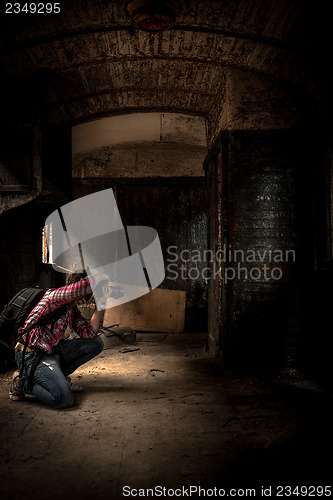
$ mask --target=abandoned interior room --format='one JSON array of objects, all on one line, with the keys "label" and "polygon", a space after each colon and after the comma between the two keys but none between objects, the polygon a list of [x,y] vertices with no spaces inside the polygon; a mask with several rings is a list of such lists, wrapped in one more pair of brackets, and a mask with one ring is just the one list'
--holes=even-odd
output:
[{"label": "abandoned interior room", "polygon": [[[136,496],[222,496],[331,495],[332,471],[332,331],[333,225],[332,28],[328,2],[311,3],[298,0],[68,0],[36,2],[1,2],[0,29],[1,134],[0,139],[0,312],[17,291],[26,287],[57,288],[65,285],[66,273],[54,267],[51,240],[47,238],[46,218],[65,205],[111,188],[124,226],[146,226],[157,230],[166,274],[160,284],[141,297],[103,310],[101,328],[115,324],[135,330],[135,341],[127,344],[118,337],[105,337],[105,350],[74,372],[71,379],[84,389],[75,395],[72,408],[55,410],[30,395],[21,401],[9,401],[8,392],[16,366],[13,350],[0,343],[0,494],[2,500],[35,499],[119,499]],[[89,318],[89,307],[82,308],[82,314]]]}]

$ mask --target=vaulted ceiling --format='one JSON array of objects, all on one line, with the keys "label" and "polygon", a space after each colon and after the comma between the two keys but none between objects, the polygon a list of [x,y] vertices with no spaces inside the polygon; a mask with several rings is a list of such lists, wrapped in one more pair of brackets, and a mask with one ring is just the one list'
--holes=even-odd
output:
[{"label": "vaulted ceiling", "polygon": [[226,71],[232,67],[264,75],[277,81],[287,81],[323,102],[330,99],[332,84],[329,68],[332,45],[327,2],[310,3],[299,0],[183,0],[181,10],[172,28],[157,34],[133,29],[126,7],[126,0],[60,0],[61,14],[1,14],[0,65],[2,101],[18,108],[28,102],[42,110],[43,118],[47,123],[79,123],[105,116],[129,112],[152,111],[178,112],[207,117],[215,103],[221,96]]}]

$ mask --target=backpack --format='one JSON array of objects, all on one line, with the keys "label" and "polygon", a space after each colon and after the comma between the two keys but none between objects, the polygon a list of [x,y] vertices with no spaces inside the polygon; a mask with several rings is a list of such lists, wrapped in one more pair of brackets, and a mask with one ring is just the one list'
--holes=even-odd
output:
[{"label": "backpack", "polygon": [[[11,349],[14,349],[17,342],[21,340],[21,336],[18,332],[18,329],[23,326],[29,315],[41,299],[47,290],[36,287],[34,288],[26,288],[22,289],[9,301],[0,314],[0,342]],[[36,321],[27,327],[23,332],[26,333],[39,326],[45,325],[56,322],[66,310],[67,305],[62,305],[56,309],[42,316]],[[41,350],[34,361],[29,377],[28,385],[30,388],[32,381],[33,373],[43,353]],[[29,343],[30,338],[27,336],[24,346],[23,352],[22,365],[20,372],[20,378],[23,373],[25,353]]]},{"label": "backpack", "polygon": [[18,329],[23,326],[25,321],[30,313],[42,298],[46,291],[46,289],[41,289],[36,287],[34,288],[26,288],[22,289],[9,301],[0,314],[0,342],[12,349],[14,348],[16,343],[19,339]]}]

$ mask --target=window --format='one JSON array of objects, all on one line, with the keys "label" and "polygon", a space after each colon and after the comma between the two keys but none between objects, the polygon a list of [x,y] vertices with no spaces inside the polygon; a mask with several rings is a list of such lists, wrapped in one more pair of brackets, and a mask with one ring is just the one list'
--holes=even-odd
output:
[{"label": "window", "polygon": [[49,264],[53,264],[53,258],[52,249],[53,245],[52,232],[52,224],[43,227],[42,234],[42,263]]}]

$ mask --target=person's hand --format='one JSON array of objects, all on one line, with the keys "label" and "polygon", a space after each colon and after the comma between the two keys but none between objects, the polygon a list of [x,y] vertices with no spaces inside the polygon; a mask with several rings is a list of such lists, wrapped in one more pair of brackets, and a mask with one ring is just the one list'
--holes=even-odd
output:
[{"label": "person's hand", "polygon": [[94,310],[100,311],[104,309],[104,298],[102,297],[101,298],[97,298],[95,299],[95,303],[96,309]]}]

